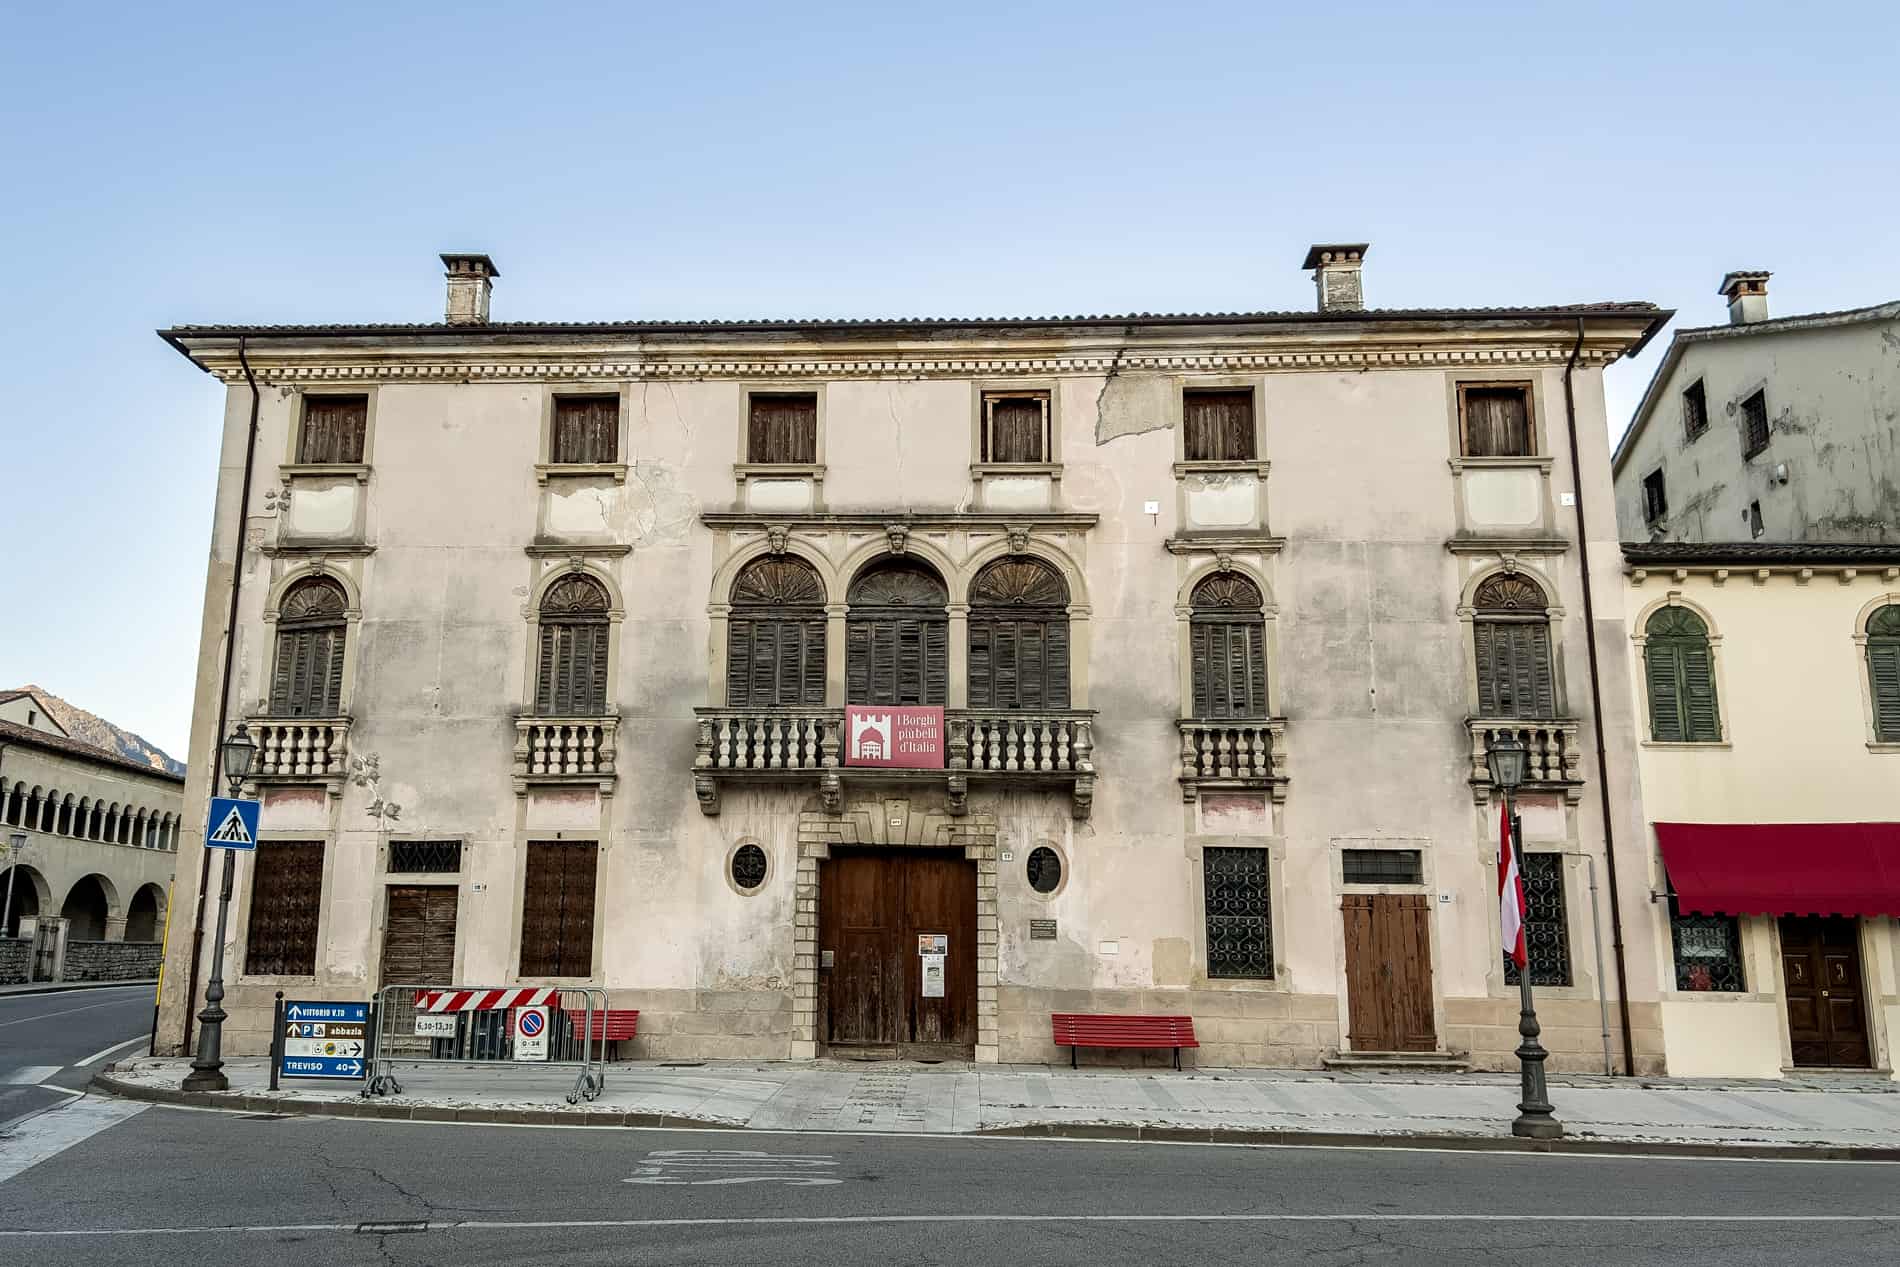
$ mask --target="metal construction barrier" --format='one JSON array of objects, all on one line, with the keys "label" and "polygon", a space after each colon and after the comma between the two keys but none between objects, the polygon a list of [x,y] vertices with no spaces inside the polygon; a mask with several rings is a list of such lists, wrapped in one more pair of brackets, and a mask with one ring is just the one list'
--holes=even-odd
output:
[{"label": "metal construction barrier", "polygon": [[393,1072],[394,1066],[453,1065],[468,1067],[506,1065],[523,1068],[573,1067],[579,1069],[568,1103],[597,1099],[605,1083],[607,993],[602,989],[529,986],[440,986],[395,984],[378,991],[365,1096],[400,1094],[402,1089]]}]

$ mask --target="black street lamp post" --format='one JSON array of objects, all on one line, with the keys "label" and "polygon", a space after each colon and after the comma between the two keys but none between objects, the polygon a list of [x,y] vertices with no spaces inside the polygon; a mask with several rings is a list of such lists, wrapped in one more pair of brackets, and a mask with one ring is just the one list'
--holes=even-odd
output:
[{"label": "black street lamp post", "polygon": [[[229,1083],[222,1071],[221,1046],[221,1026],[227,1015],[221,1005],[225,993],[222,974],[228,913],[234,885],[235,850],[225,849],[211,970],[205,994],[206,1007],[199,1013],[200,1030],[198,1047],[191,1070],[182,1083],[184,1090],[227,1090]],[[222,770],[228,782],[230,796],[236,798],[251,768],[256,748],[244,725],[240,724],[221,746]]]},{"label": "black street lamp post", "polygon": [[[1534,1007],[1529,959],[1519,970],[1521,1005],[1519,1028],[1521,1042],[1516,1051],[1521,1066],[1519,1115],[1512,1123],[1512,1135],[1535,1139],[1557,1139],[1565,1132],[1549,1101],[1545,1071],[1546,1052],[1539,1040],[1541,1029]],[[1511,836],[1511,849],[1521,877],[1523,864],[1521,824],[1515,806],[1515,794],[1525,777],[1527,752],[1523,744],[1508,731],[1493,737],[1488,745],[1486,759],[1491,779],[1504,796]],[[1504,946],[1504,958],[1511,961],[1513,946]]]}]

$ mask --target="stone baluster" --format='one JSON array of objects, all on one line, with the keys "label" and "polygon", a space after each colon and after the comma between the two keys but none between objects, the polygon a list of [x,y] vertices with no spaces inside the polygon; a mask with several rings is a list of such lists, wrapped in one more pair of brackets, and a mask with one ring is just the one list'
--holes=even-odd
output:
[{"label": "stone baluster", "polygon": [[1071,769],[1071,722],[1066,719],[1055,722],[1056,738],[1055,769],[1065,771]]},{"label": "stone baluster", "polygon": [[1092,736],[1092,722],[1085,717],[1075,721],[1075,739],[1074,743],[1075,767],[1077,772],[1093,773],[1092,754],[1093,745]]}]

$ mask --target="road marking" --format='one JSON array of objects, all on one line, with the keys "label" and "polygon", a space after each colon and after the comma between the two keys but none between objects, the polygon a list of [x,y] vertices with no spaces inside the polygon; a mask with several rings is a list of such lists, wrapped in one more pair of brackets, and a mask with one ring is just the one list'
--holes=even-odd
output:
[{"label": "road marking", "polygon": [[136,1043],[149,1041],[149,1034],[140,1034],[95,1053],[81,1060],[73,1062],[70,1067],[81,1068],[92,1064],[108,1056]]},{"label": "road marking", "polygon": [[771,1154],[761,1150],[727,1150],[669,1149],[650,1151],[633,1176],[622,1181],[631,1184],[663,1186],[727,1186],[756,1183],[775,1183],[790,1186],[822,1186],[842,1184],[843,1180],[820,1173],[839,1164],[828,1154]]},{"label": "road marking", "polygon": [[626,1219],[428,1221],[420,1224],[313,1223],[309,1224],[177,1226],[89,1229],[0,1229],[0,1239],[307,1233],[318,1232],[357,1234],[366,1227],[435,1232],[609,1229],[636,1229],[955,1224],[1202,1224],[1207,1223],[1304,1224],[1359,1223],[1636,1224],[1791,1225],[1900,1223],[1900,1214],[1719,1215],[1715,1214],[1483,1214],[1359,1212],[1314,1214],[1262,1213],[1208,1214],[956,1214],[726,1217]]},{"label": "road marking", "polygon": [[4,1140],[6,1147],[0,1150],[0,1184],[96,1134],[133,1117],[149,1108],[148,1104],[83,1097],[24,1120],[5,1133]]},{"label": "road marking", "polygon": [[15,1020],[0,1022],[0,1027],[39,1022],[55,1017],[108,1007],[123,1006],[114,1002],[106,1002],[87,1006],[40,1014]]},{"label": "road marking", "polygon": [[36,1086],[61,1070],[66,1066],[24,1066],[15,1070],[5,1078],[5,1083],[9,1085]]}]

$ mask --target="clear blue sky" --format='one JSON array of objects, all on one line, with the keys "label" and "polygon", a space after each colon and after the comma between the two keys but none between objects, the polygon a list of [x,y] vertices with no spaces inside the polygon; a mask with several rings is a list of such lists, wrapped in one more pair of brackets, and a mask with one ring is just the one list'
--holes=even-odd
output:
[{"label": "clear blue sky", "polygon": [[[497,318],[1022,314],[1308,307],[1313,291],[1298,262],[1311,241],[1368,240],[1367,297],[1376,306],[1486,305],[1642,297],[1680,310],[1689,325],[1723,319],[1714,284],[1728,268],[1772,268],[1771,310],[1784,314],[1900,298],[1899,6],[1750,4],[1316,5],[1287,18],[1265,3],[1135,5],[843,6],[423,5],[14,7],[0,48],[3,433],[7,483],[0,687],[32,679],[184,756],[209,532],[220,390],[150,333],[166,323],[438,320],[441,249],[488,250],[502,269]],[[1656,352],[1612,370],[1612,427],[1620,429],[1654,364]]]}]

